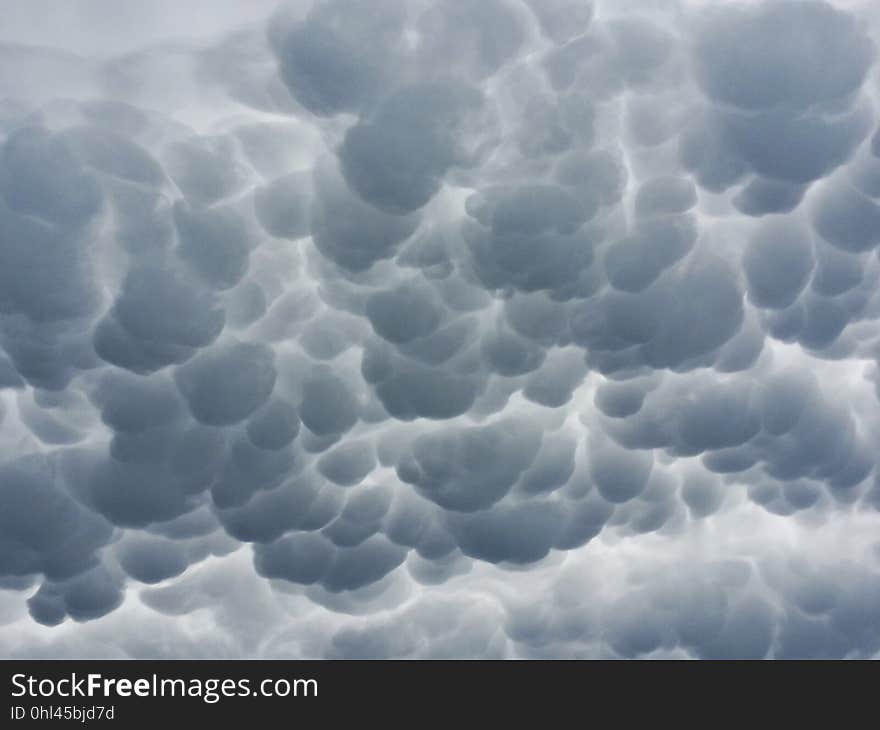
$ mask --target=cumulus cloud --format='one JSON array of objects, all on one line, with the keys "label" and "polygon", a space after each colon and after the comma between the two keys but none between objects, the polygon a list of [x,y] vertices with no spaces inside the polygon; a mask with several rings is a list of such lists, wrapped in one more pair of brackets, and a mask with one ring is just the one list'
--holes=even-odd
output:
[{"label": "cumulus cloud", "polygon": [[17,5],[0,32],[0,649],[4,656],[204,657],[857,658],[880,657],[880,374],[880,140],[876,65],[880,18],[869,4],[806,0],[653,3],[646,0],[328,0],[213,4],[207,26],[195,5],[122,10],[102,0],[75,0],[50,24],[32,22],[44,3]]}]

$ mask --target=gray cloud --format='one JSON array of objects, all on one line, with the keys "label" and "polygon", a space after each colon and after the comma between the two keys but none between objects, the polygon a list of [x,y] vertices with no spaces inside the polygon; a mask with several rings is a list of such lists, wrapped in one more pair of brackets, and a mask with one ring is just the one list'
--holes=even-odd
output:
[{"label": "gray cloud", "polygon": [[283,5],[222,3],[203,26],[196,6],[115,11],[102,0],[77,0],[42,31],[32,22],[43,3],[13,11],[0,35],[0,649],[3,656],[218,657],[870,658],[880,655],[880,544],[878,540],[880,162],[875,61],[879,17],[867,3],[797,0],[722,3],[559,0],[321,0]]}]

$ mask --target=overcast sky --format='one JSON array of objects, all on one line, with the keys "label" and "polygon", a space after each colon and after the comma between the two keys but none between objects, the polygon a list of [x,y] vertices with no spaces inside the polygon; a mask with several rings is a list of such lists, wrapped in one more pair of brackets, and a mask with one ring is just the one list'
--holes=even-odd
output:
[{"label": "overcast sky", "polygon": [[574,658],[868,658],[880,655],[880,149],[877,56],[880,17],[870,2],[609,0],[323,0],[278,6],[274,0],[131,1],[0,0],[0,531],[0,657]]}]

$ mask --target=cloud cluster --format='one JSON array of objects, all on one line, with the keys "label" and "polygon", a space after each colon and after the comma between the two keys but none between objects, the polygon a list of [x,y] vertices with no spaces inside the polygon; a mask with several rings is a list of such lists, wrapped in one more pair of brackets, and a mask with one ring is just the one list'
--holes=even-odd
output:
[{"label": "cloud cluster", "polygon": [[[225,8],[206,40],[188,15],[144,18],[138,31],[121,22],[114,48],[86,47],[76,24],[21,43],[0,39],[0,482],[0,653],[20,656],[583,657],[870,657],[880,654],[880,324],[880,148],[876,64],[880,19],[868,6],[843,9],[830,0],[767,0],[717,3],[580,0],[317,0],[278,7]],[[101,0],[77,0],[83,24],[101,12]],[[129,632],[130,619],[156,631]]]}]

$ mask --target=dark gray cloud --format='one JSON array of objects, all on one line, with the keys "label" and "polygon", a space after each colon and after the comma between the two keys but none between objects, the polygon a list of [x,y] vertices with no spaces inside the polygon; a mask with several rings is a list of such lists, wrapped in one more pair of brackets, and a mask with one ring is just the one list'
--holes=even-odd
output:
[{"label": "dark gray cloud", "polygon": [[38,27],[42,1],[10,12],[0,40],[0,655],[13,656],[868,658],[880,655],[880,544],[877,540],[880,350],[880,139],[875,78],[878,16],[867,1],[783,0],[654,3],[647,0],[341,0],[213,6],[209,17],[166,3],[122,14],[102,0],[77,0]]}]

